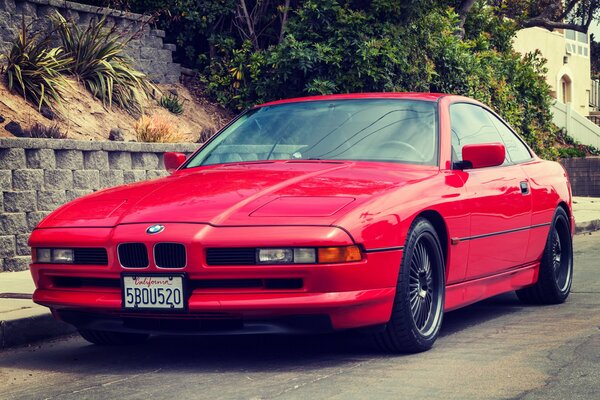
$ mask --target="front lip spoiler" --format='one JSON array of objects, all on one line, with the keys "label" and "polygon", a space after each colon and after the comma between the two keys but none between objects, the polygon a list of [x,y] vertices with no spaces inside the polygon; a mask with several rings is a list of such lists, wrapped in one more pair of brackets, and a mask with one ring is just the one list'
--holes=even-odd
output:
[{"label": "front lip spoiler", "polygon": [[80,329],[87,329],[105,331],[149,334],[174,335],[244,335],[267,334],[306,334],[329,333],[334,331],[330,318],[326,315],[303,315],[280,317],[265,319],[243,319],[239,317],[203,318],[186,319],[168,318],[151,318],[122,314],[108,314],[65,309],[53,311],[59,319],[75,326]]},{"label": "front lip spoiler", "polygon": [[[190,297],[188,303],[188,309],[190,313],[199,312],[229,312],[243,313],[268,310],[287,311],[293,313],[316,314],[327,313],[331,310],[349,307],[362,306],[382,303],[393,301],[396,291],[395,287],[381,288],[352,291],[313,293],[298,292],[288,293],[247,293],[240,297],[240,293],[211,293],[203,294],[193,293]],[[44,289],[37,289],[33,295],[33,301],[38,304],[57,309],[92,309],[99,313],[121,311],[122,300],[120,291],[102,292]]]}]

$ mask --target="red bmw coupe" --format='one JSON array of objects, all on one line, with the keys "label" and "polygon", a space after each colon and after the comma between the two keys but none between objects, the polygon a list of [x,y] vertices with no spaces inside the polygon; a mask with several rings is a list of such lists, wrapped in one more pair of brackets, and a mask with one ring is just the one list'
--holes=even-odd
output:
[{"label": "red bmw coupe", "polygon": [[484,105],[468,98],[441,94],[386,93],[299,98],[263,104],[243,113],[188,158],[178,153],[164,154],[169,177],[102,190],[62,206],[39,224],[30,237],[33,257],[31,271],[37,287],[33,301],[51,308],[54,316],[77,327],[84,338],[96,344],[130,343],[146,339],[151,334],[218,334],[323,332],[364,327],[387,352],[416,352],[430,349],[438,335],[444,312],[514,289],[521,300],[530,303],[562,303],[570,293],[573,272],[572,251],[573,220],[569,180],[560,164],[539,159],[500,117]]}]

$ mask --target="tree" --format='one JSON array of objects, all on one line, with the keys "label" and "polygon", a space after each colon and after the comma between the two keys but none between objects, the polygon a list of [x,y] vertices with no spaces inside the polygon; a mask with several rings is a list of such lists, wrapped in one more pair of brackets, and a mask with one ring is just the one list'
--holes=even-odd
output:
[{"label": "tree", "polygon": [[[488,4],[494,7],[499,15],[513,19],[520,28],[541,27],[551,31],[557,29],[567,29],[587,33],[591,22],[600,16],[600,0],[489,0]],[[475,0],[461,0],[457,6],[457,10],[460,16],[460,27],[463,28],[466,18],[476,2]]]},{"label": "tree", "polygon": [[596,41],[595,35],[592,34],[590,38],[590,53],[591,69],[592,77],[596,78],[600,77],[600,42]]}]

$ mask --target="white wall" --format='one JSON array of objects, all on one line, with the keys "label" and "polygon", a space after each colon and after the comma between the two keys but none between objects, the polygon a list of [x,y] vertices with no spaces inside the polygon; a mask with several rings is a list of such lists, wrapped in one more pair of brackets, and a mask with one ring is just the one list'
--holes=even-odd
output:
[{"label": "white wall", "polygon": [[553,122],[560,128],[565,129],[568,135],[577,141],[582,144],[594,146],[596,148],[600,149],[600,127],[581,115],[572,111],[570,106],[558,101],[555,101],[551,108],[553,115]]},{"label": "white wall", "polygon": [[[518,31],[513,43],[515,50],[523,54],[539,50],[543,57],[547,59],[546,67],[548,71],[546,75],[546,80],[554,93],[554,97],[562,101],[563,97],[561,79],[565,74],[571,79],[571,107],[579,114],[585,116],[589,114],[589,91],[591,87],[591,70],[588,44],[566,39],[564,32],[556,30],[552,32],[542,28],[535,27]],[[575,45],[575,51],[567,55],[567,44]],[[564,63],[564,56],[567,56],[567,63]],[[583,54],[579,54],[580,47]]]}]

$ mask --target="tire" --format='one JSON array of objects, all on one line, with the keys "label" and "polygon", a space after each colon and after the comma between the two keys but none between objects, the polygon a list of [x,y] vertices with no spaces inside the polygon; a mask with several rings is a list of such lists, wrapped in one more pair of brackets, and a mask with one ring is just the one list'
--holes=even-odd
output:
[{"label": "tire", "polygon": [[431,223],[423,218],[417,218],[411,226],[407,238],[399,273],[394,303],[390,320],[382,332],[375,333],[375,341],[382,350],[393,353],[417,353],[430,349],[437,338],[442,323],[445,292],[445,271],[443,256],[437,234]]},{"label": "tire", "polygon": [[84,339],[91,343],[99,345],[128,345],[142,343],[148,339],[149,335],[144,334],[117,332],[104,331],[84,329],[79,329],[78,332]]},{"label": "tire", "polygon": [[516,291],[517,296],[523,303],[530,304],[559,304],[565,302],[571,290],[573,274],[573,256],[572,237],[570,227],[569,219],[563,208],[559,207],[555,212],[547,240],[541,260],[539,270],[538,281],[532,286]]}]

